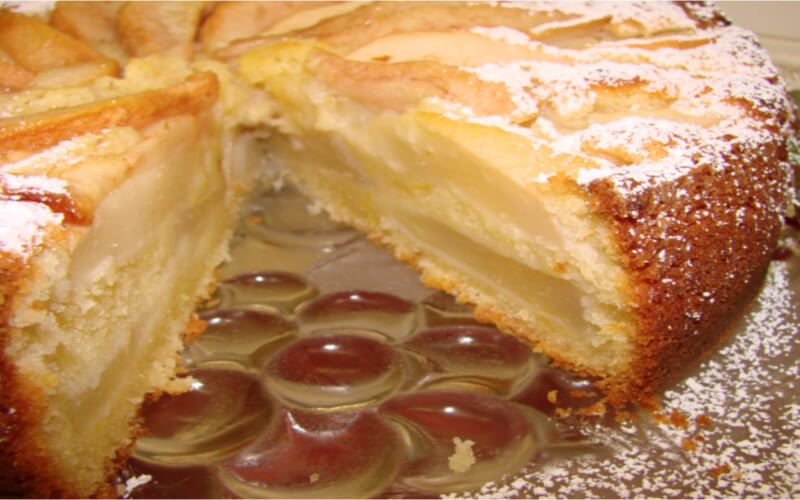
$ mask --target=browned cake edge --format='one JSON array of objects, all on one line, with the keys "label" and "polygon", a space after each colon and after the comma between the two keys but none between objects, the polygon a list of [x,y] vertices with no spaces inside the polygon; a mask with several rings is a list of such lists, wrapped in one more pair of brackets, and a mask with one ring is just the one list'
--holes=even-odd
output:
[{"label": "browned cake edge", "polygon": [[761,144],[733,143],[724,158],[727,167],[720,170],[701,164],[687,176],[652,188],[636,190],[634,195],[623,196],[604,179],[589,185],[594,211],[608,217],[615,230],[616,243],[633,278],[632,301],[638,313],[637,362],[633,363],[629,381],[621,386],[616,379],[605,384],[613,401],[651,392],[682,371],[686,363],[697,359],[717,343],[757,292],[772,256],[782,227],[793,172],[787,161],[787,138],[775,132],[770,142]]},{"label": "browned cake edge", "polygon": [[[14,296],[26,287],[32,277],[32,256],[0,251],[0,491],[7,496],[19,495],[45,497],[71,497],[80,496],[78,491],[71,488],[69,481],[56,472],[52,459],[41,444],[47,439],[41,432],[40,422],[48,403],[39,388],[28,383],[19,375],[15,362],[6,355],[6,347],[13,330],[9,322],[14,303]],[[56,246],[63,242],[63,227],[49,226],[43,239],[48,246]]]}]

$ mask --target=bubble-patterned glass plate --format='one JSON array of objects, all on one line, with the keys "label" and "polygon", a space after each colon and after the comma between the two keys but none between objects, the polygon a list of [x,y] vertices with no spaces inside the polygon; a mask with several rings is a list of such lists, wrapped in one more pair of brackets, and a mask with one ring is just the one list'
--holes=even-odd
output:
[{"label": "bubble-patterned glass plate", "polygon": [[195,381],[193,391],[149,404],[144,413],[151,435],[142,439],[119,480],[132,497],[523,497],[791,497],[800,495],[800,338],[797,324],[798,258],[793,255],[774,261],[761,294],[721,348],[662,394],[663,410],[654,413],[605,407],[588,382],[548,366],[548,360],[513,338],[473,320],[469,309],[422,285],[415,273],[355,232],[330,221],[290,187],[253,197],[232,246],[233,260],[221,270],[222,283],[201,314],[209,327],[184,353],[185,365]]}]

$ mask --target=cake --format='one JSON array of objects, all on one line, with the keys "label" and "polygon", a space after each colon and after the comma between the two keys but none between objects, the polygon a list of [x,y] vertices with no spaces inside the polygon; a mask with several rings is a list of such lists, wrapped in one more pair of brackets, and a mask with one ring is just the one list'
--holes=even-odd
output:
[{"label": "cake", "polygon": [[38,496],[114,495],[108,480],[130,452],[140,431],[137,409],[148,394],[184,391],[191,380],[178,377],[181,346],[204,328],[191,312],[214,286],[214,270],[225,258],[241,200],[258,185],[286,178],[335,219],[359,229],[421,272],[424,282],[475,306],[475,316],[527,341],[565,368],[596,379],[612,404],[643,400],[720,341],[758,289],[793,201],[793,176],[786,152],[795,114],[776,70],[751,33],[730,25],[716,8],[703,4],[535,4],[291,2],[259,3],[74,3],[60,4],[42,17],[0,10],[0,113],[0,340],[2,483],[6,490]]}]

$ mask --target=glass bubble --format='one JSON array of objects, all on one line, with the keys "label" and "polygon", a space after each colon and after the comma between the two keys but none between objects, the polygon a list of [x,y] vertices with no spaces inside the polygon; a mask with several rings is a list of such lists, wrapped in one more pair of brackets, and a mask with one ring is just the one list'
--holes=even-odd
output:
[{"label": "glass bubble", "polygon": [[494,328],[475,326],[450,326],[425,330],[415,335],[403,344],[404,347],[427,357],[436,363],[441,370],[450,374],[471,375],[501,380],[510,380],[523,379],[537,366],[530,347],[523,342]]},{"label": "glass bubble", "polygon": [[433,291],[421,302],[423,310],[426,324],[430,326],[461,325],[483,325],[474,318],[473,308],[466,304],[459,303],[453,296],[443,291]]},{"label": "glass bubble", "polygon": [[399,357],[388,344],[370,338],[353,335],[328,334],[301,339],[292,343],[273,356],[267,364],[263,373],[265,383],[275,395],[289,404],[304,407],[327,408],[372,404],[387,398],[399,388],[403,381],[403,370]]},{"label": "glass bubble", "polygon": [[301,331],[313,332],[322,329],[331,329],[339,327],[360,328],[379,331],[391,338],[399,339],[408,336],[416,324],[416,308],[414,304],[402,298],[387,293],[359,290],[352,290],[326,294],[301,308],[298,319]]},{"label": "glass bubble", "polygon": [[513,473],[522,468],[537,453],[537,438],[528,417],[513,404],[501,398],[472,392],[448,391],[426,391],[397,396],[381,405],[381,411],[394,418],[405,430],[411,460],[398,481],[418,490],[439,493],[475,488],[505,473]]},{"label": "glass bubble", "polygon": [[142,409],[144,423],[150,434],[140,439],[137,445],[136,456],[145,461],[171,465],[206,465],[225,457],[248,444],[268,425],[274,414],[274,404],[265,396],[257,379],[248,373],[233,370],[200,368],[189,372],[194,381],[191,391],[176,395],[167,394],[154,401],[147,402]]},{"label": "glass bubble", "polygon": [[206,330],[192,342],[189,349],[189,357],[196,362],[200,362],[215,359],[228,359],[238,361],[245,361],[261,347],[296,329],[294,323],[278,315],[244,309],[219,309],[206,311],[199,314],[199,318],[207,322]]},{"label": "glass bubble", "polygon": [[273,271],[255,271],[234,276],[220,283],[215,294],[219,301],[218,308],[231,308],[235,307],[269,311],[273,309],[283,314],[290,314],[296,306],[305,301],[312,299],[317,293],[314,287],[295,273]]},{"label": "glass bubble", "polygon": [[402,445],[398,434],[375,411],[311,412],[294,409],[285,411],[278,425],[246,449],[221,463],[220,478],[227,489],[234,495],[246,498],[266,497],[294,498],[367,497],[377,495],[394,480],[403,462]]}]

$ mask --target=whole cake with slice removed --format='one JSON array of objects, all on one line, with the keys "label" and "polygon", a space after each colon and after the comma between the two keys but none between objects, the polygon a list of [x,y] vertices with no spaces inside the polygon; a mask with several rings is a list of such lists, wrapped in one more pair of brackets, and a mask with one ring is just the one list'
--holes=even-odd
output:
[{"label": "whole cake with slice removed", "polygon": [[184,390],[190,381],[176,377],[182,343],[203,328],[191,312],[213,285],[215,267],[224,260],[241,198],[267,179],[285,176],[338,221],[354,226],[421,271],[425,282],[475,306],[476,316],[524,339],[566,368],[595,378],[613,404],[644,399],[717,343],[758,289],[793,201],[793,175],[786,151],[795,115],[777,71],[752,34],[730,25],[716,9],[704,4],[633,4],[315,3],[76,3],[60,4],[43,18],[0,9],[0,114],[0,460],[5,488],[39,496],[113,495],[106,481],[130,452],[138,432],[137,411],[146,395]]}]

